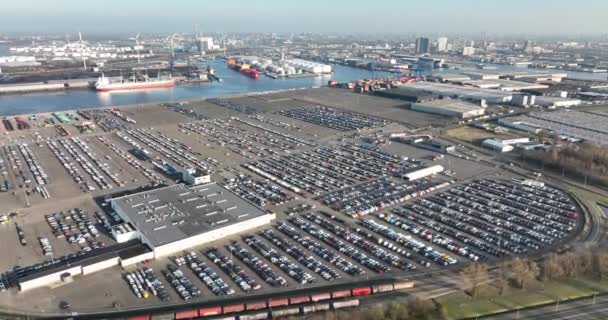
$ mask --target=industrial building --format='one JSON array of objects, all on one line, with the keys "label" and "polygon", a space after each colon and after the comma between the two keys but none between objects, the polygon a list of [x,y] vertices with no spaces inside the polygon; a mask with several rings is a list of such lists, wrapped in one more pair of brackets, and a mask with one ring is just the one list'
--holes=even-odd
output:
[{"label": "industrial building", "polygon": [[164,161],[164,166],[169,174],[178,175],[180,179],[184,182],[189,185],[198,185],[212,182],[209,172],[205,172],[197,168],[180,166],[174,163],[168,161]]},{"label": "industrial building", "polygon": [[549,108],[568,107],[576,106],[582,104],[582,101],[578,99],[573,99],[560,97],[546,96],[537,96],[535,104],[541,106]]},{"label": "industrial building", "polygon": [[462,52],[462,56],[471,56],[475,54],[475,49],[474,47],[466,46],[468,47],[463,47]]},{"label": "industrial building", "polygon": [[463,119],[467,119],[483,115],[486,111],[482,106],[458,100],[454,99],[440,99],[418,103],[414,103],[410,106],[412,110],[430,113]]},{"label": "industrial building", "polygon": [[576,140],[584,140],[602,144],[608,144],[608,130],[605,125],[608,118],[608,114],[597,111],[589,111],[585,112],[564,110],[565,111],[535,113],[531,113],[524,115],[499,119],[499,123],[505,126],[515,128],[521,130],[538,133],[543,130],[557,134],[563,139]]},{"label": "industrial building", "polygon": [[515,96],[514,94],[511,103],[514,105],[527,108],[528,107],[535,105],[536,96],[535,95],[521,94],[516,94]]},{"label": "industrial building", "polygon": [[444,52],[448,51],[448,38],[444,37],[439,37],[437,40],[437,51],[440,52]]},{"label": "industrial building", "polygon": [[435,165],[433,166],[432,166],[420,169],[416,169],[408,173],[404,174],[403,178],[408,181],[412,181],[416,180],[437,174],[443,172],[444,170],[443,166],[439,165]]},{"label": "industrial building", "polygon": [[515,145],[522,144],[531,142],[529,138],[518,138],[514,139],[501,140],[497,139],[487,139],[482,142],[482,147],[488,149],[492,150],[496,152],[501,152],[501,153],[513,151]]},{"label": "industrial building", "polygon": [[526,90],[543,89],[547,89],[549,86],[542,84],[517,81],[502,79],[494,79],[492,80],[477,80],[461,81],[462,84],[485,89],[497,89],[508,92]]},{"label": "industrial building", "polygon": [[426,78],[433,80],[435,79],[441,82],[460,82],[471,80],[471,77],[465,75],[459,74],[446,73],[442,74],[433,74],[429,77]]},{"label": "industrial building", "polygon": [[415,53],[418,54],[422,54],[429,53],[430,51],[430,43],[429,39],[424,37],[421,37],[416,39],[415,48]]},{"label": "industrial building", "polygon": [[436,152],[443,153],[453,153],[456,149],[455,145],[447,144],[432,140],[425,140],[412,144],[415,146],[424,149]]},{"label": "industrial building", "polygon": [[55,286],[70,283],[74,281],[79,277],[88,275],[99,271],[118,266],[126,267],[153,258],[152,252],[149,247],[136,240],[132,240],[127,242],[91,251],[77,257],[52,264],[46,267],[22,274],[18,277],[17,281],[20,291],[25,291],[37,288]]},{"label": "industrial building", "polygon": [[386,90],[380,90],[374,91],[374,95],[393,99],[397,99],[406,101],[411,102],[421,102],[433,100],[437,99],[439,96],[436,94],[411,89],[401,86],[403,87],[396,87]]},{"label": "industrial building", "polygon": [[113,227],[112,234],[118,243],[112,246],[103,248],[20,275],[17,280],[20,290],[25,291],[42,287],[51,287],[69,283],[82,276],[117,266],[125,267],[164,256],[261,226],[268,225],[276,215],[263,210],[244,200],[221,186],[212,183],[190,188],[182,184],[146,191],[117,198],[111,200],[112,209],[126,222]]},{"label": "industrial building", "polygon": [[140,240],[151,248],[155,258],[166,256],[194,246],[200,245],[248,230],[269,224],[275,218],[275,214],[262,210],[215,183],[212,183],[189,188],[182,184],[161,188],[113,199],[111,201],[111,206],[120,217],[137,229]]},{"label": "industrial building", "polygon": [[444,83],[422,82],[416,82],[414,83],[406,83],[399,86],[406,88],[439,95],[446,97],[457,97],[465,100],[476,101],[480,101],[484,100],[488,103],[494,103],[498,104],[511,102],[512,93],[489,89],[483,89],[465,86]]}]

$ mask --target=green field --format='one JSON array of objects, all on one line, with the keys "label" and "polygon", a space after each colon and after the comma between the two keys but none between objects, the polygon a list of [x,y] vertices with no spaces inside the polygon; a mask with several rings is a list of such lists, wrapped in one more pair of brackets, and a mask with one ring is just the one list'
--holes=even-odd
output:
[{"label": "green field", "polygon": [[446,310],[449,319],[458,319],[467,318],[485,315],[503,311],[510,310],[560,301],[588,296],[602,292],[608,292],[608,280],[600,281],[592,279],[582,279],[577,280],[571,280],[560,282],[554,282],[542,284],[537,284],[534,288],[526,290],[521,290],[511,289],[502,296],[498,296],[496,288],[490,287],[479,293],[477,298],[473,300],[468,296],[462,292],[455,293],[436,299]]}]

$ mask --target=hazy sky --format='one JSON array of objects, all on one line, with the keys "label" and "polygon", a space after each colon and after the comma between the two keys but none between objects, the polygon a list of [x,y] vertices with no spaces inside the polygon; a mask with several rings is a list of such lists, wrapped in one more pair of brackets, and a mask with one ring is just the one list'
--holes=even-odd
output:
[{"label": "hazy sky", "polygon": [[0,6],[0,32],[74,32],[80,30],[91,33],[148,32],[192,32],[194,23],[198,23],[202,31],[223,32],[329,32],[352,33],[428,33],[455,32],[476,33],[481,32],[498,33],[557,34],[596,34],[608,32],[608,1],[602,0],[369,0],[108,0],[2,0]]}]

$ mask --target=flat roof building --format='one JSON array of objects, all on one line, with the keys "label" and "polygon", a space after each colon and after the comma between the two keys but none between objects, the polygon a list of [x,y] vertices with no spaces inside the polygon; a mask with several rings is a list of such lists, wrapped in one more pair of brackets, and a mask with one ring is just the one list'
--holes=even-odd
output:
[{"label": "flat roof building", "polygon": [[138,231],[140,240],[152,248],[155,258],[164,256],[219,239],[268,224],[275,218],[275,214],[269,212],[255,206],[225,188],[214,183],[192,187],[187,187],[182,184],[161,188],[122,197],[111,200],[112,208],[126,221],[131,223]]},{"label": "flat roof building", "polygon": [[402,88],[407,88],[413,90],[417,90],[429,93],[440,95],[447,97],[457,97],[466,100],[479,101],[484,100],[489,103],[497,103],[497,104],[510,102],[512,97],[510,93],[498,90],[484,89],[445,83],[425,82],[417,82],[413,83],[406,83],[397,87]]},{"label": "flat roof building", "polygon": [[485,113],[485,109],[479,105],[474,104],[454,99],[439,99],[437,100],[429,101],[418,103],[414,103],[410,106],[412,110],[430,113],[452,117],[456,117],[460,119],[467,119],[482,115]]}]

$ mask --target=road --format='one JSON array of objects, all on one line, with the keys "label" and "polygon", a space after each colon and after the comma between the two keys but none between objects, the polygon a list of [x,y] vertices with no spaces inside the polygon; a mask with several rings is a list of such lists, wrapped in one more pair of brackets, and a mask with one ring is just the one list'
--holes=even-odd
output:
[{"label": "road", "polygon": [[608,296],[598,296],[596,299],[592,298],[571,302],[559,304],[555,304],[548,306],[539,308],[510,312],[510,313],[497,316],[484,317],[479,319],[505,320],[522,319],[547,320],[563,320],[568,319],[585,320],[608,319]]}]

